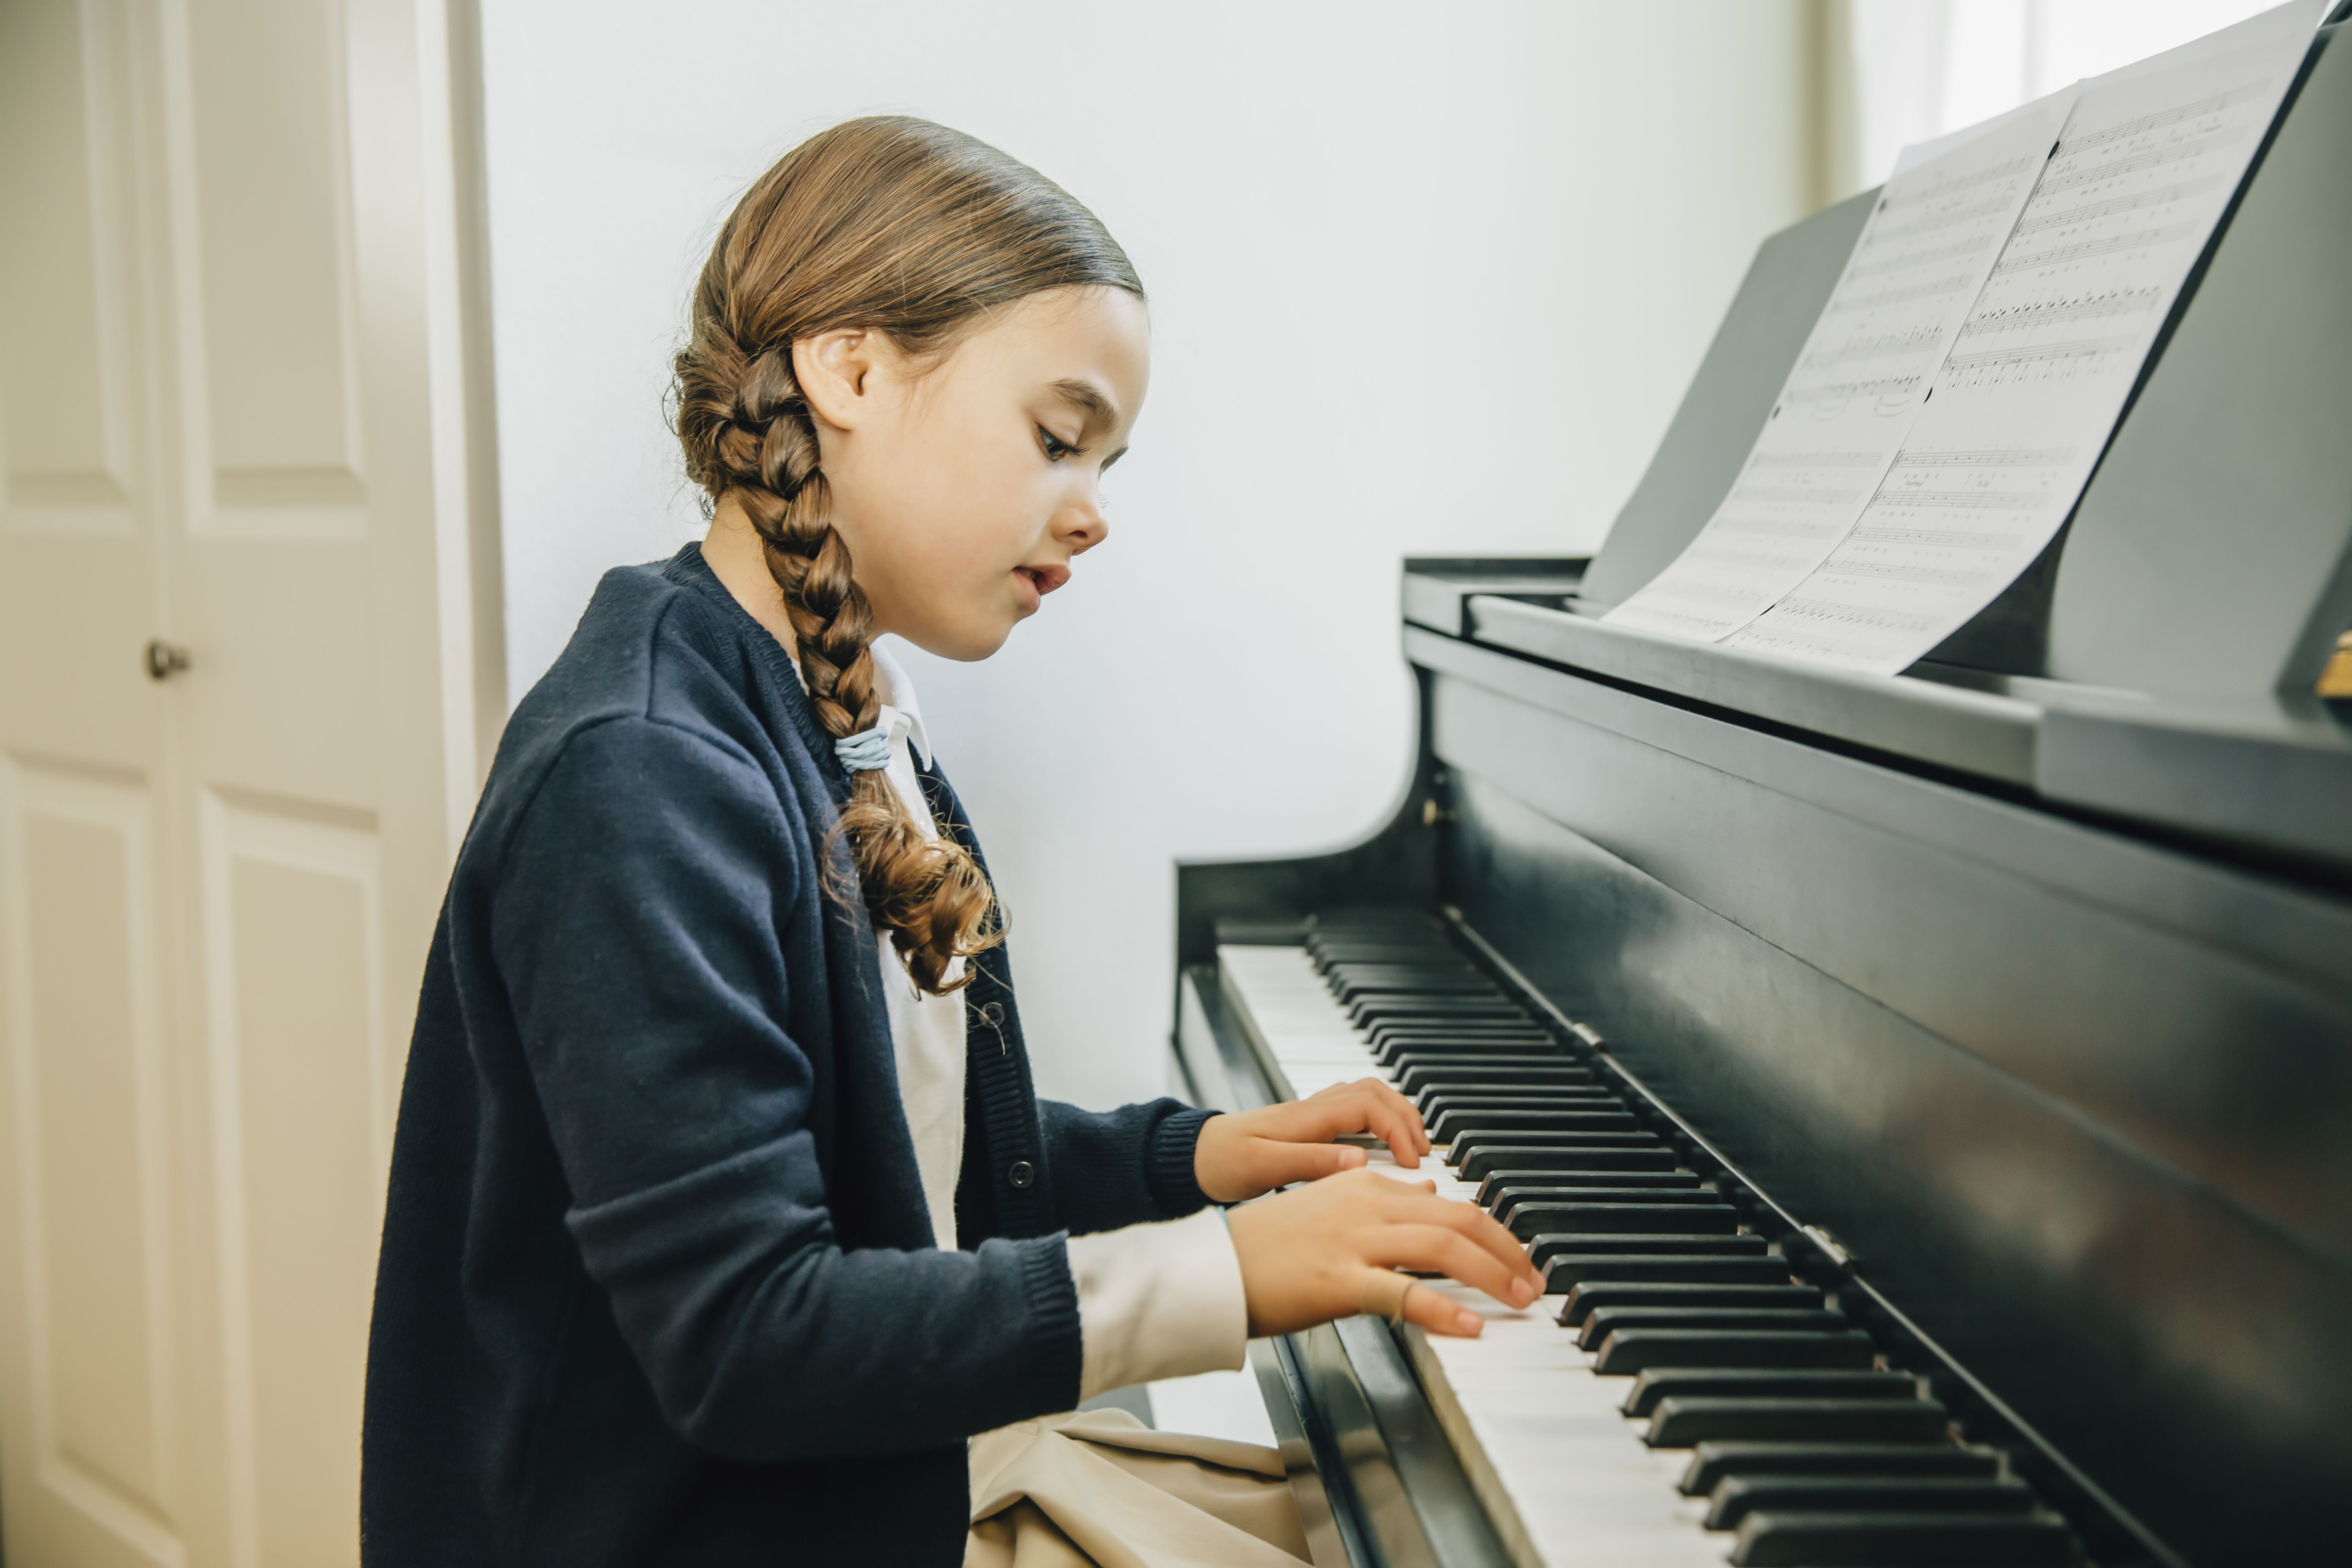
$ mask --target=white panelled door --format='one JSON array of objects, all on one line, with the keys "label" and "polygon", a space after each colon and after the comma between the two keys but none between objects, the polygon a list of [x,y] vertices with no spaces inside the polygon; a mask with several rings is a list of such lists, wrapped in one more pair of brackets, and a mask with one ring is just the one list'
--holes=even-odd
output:
[{"label": "white panelled door", "polygon": [[469,41],[461,0],[7,0],[0,5],[0,1521],[9,1568],[324,1568],[354,1563],[362,1370],[383,1180],[406,1032],[442,882],[502,705],[481,320]]}]

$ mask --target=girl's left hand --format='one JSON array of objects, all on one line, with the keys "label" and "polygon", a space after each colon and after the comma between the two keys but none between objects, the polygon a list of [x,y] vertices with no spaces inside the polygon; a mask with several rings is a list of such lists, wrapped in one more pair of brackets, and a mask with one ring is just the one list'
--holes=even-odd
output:
[{"label": "girl's left hand", "polygon": [[1418,1110],[1391,1085],[1374,1078],[1332,1086],[1306,1100],[1212,1117],[1202,1128],[1195,1149],[1195,1178],[1202,1191],[1216,1203],[1239,1202],[1293,1183],[1316,1180],[1366,1164],[1365,1150],[1330,1142],[1344,1135],[1370,1133],[1386,1143],[1399,1165],[1412,1169],[1432,1147]]}]

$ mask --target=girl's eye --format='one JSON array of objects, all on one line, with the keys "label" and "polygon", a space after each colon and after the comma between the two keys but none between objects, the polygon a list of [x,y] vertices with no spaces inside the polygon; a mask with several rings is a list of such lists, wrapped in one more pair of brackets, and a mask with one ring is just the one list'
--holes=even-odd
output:
[{"label": "girl's eye", "polygon": [[1048,460],[1057,462],[1065,458],[1076,454],[1079,448],[1072,444],[1063,441],[1041,426],[1037,430]]}]

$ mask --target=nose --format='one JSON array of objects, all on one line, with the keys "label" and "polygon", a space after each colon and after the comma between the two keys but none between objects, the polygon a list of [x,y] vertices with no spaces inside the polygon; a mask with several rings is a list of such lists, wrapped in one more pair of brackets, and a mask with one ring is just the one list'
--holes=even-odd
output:
[{"label": "nose", "polygon": [[1054,531],[1075,557],[1101,542],[1108,535],[1109,525],[1101,504],[1099,489],[1091,485],[1055,515]]}]

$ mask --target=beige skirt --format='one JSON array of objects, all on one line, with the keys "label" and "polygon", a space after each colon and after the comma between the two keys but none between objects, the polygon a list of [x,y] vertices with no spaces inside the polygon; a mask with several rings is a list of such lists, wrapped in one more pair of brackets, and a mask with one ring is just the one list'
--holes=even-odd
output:
[{"label": "beige skirt", "polygon": [[964,1568],[1296,1568],[1310,1555],[1279,1457],[1274,1449],[1229,1440],[1153,1431],[1122,1410],[1100,1410],[1045,1416],[982,1434],[970,1442],[972,1512]]}]

